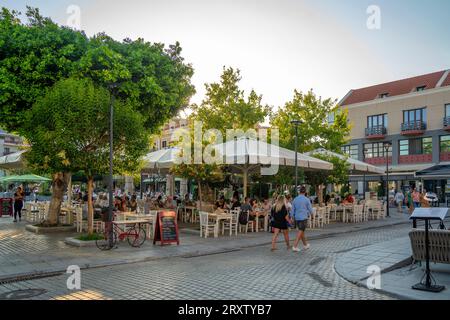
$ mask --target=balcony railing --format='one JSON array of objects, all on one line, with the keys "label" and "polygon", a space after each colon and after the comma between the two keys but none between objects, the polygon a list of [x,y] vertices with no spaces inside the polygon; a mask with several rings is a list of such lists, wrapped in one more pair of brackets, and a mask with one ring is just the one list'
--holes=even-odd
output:
[{"label": "balcony railing", "polygon": [[416,121],[415,121],[403,123],[401,125],[401,130],[402,134],[422,134],[426,129],[426,124],[424,121],[420,120]]},{"label": "balcony railing", "polygon": [[372,126],[374,127],[367,128],[365,129],[365,133],[366,137],[384,137],[387,133],[387,131],[386,127],[382,126]]}]

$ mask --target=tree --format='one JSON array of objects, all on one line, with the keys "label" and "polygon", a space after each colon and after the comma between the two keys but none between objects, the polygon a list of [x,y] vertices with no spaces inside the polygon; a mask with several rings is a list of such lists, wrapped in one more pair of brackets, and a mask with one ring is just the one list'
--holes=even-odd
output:
[{"label": "tree", "polygon": [[[27,7],[28,24],[21,23],[19,12],[2,8],[0,15],[0,126],[8,130],[28,137],[35,143],[44,136],[29,136],[33,134],[43,134],[35,130],[30,130],[29,124],[24,123],[25,116],[39,98],[58,81],[72,77],[91,79],[96,87],[101,86],[107,88],[116,85],[115,95],[134,112],[139,112],[144,123],[144,131],[151,133],[155,132],[172,116],[187,105],[190,98],[195,92],[190,80],[193,74],[192,66],[185,63],[181,55],[181,48],[178,42],[166,48],[163,44],[158,43],[152,44],[141,39],[134,41],[127,39],[123,41],[116,41],[103,33],[89,38],[82,32],[59,26],[50,19],[41,16],[38,9]],[[53,171],[56,196],[60,200],[67,178],[66,171]],[[51,148],[39,150],[41,158],[56,159],[59,151]],[[52,203],[52,217],[56,214],[54,210],[59,207],[58,201]],[[39,167],[43,163],[38,162],[34,167]],[[52,167],[58,168],[59,164]]]},{"label": "tree", "polygon": [[204,129],[218,129],[225,138],[227,129],[241,129],[245,131],[249,129],[256,129],[258,125],[264,122],[266,117],[270,114],[270,107],[262,104],[262,96],[257,94],[253,89],[246,99],[245,92],[239,88],[239,83],[241,78],[239,69],[227,68],[223,67],[223,72],[221,76],[220,83],[205,84],[206,92],[206,96],[200,105],[193,105],[191,119],[198,121],[202,121]]},{"label": "tree", "polygon": [[182,50],[178,42],[166,48],[163,44],[146,42],[142,39],[117,41],[102,33],[90,38],[83,33],[65,27],[59,26],[50,19],[41,16],[38,9],[27,7],[28,24],[23,24],[19,18],[20,13],[3,8],[0,15],[0,125],[8,130],[20,133],[23,113],[30,109],[37,98],[45,93],[45,89],[50,87],[59,80],[73,76],[91,78],[95,84],[108,87],[113,83],[119,84],[117,95],[120,99],[134,106],[144,117],[145,126],[150,132],[154,132],[173,115],[188,105],[188,100],[196,92],[190,81],[193,74],[193,66],[185,63],[181,55]]},{"label": "tree", "polygon": [[[295,126],[290,123],[293,120],[301,120],[304,122],[298,126],[298,152],[302,153],[314,150],[319,148],[323,148],[334,152],[341,153],[341,146],[347,142],[350,131],[347,115],[347,111],[340,111],[336,101],[329,98],[324,100],[320,97],[317,97],[312,89],[305,94],[299,91],[295,90],[293,99],[280,108],[271,118],[271,125],[279,129],[280,144],[284,147],[293,150],[295,149]],[[334,170],[330,172],[323,172],[305,173],[307,180],[312,184],[318,186],[323,183],[336,183],[347,179],[348,173],[345,169],[345,161],[335,157],[327,158],[329,157],[316,156],[334,164]],[[281,168],[280,170],[286,174],[281,175],[285,177],[287,172],[292,172],[291,168]],[[330,114],[334,114],[334,122],[328,123],[327,119]]]},{"label": "tree", "polygon": [[[336,101],[329,98],[324,100],[320,97],[317,97],[312,89],[305,94],[299,91],[295,90],[293,99],[280,108],[271,118],[271,126],[279,128],[280,144],[285,147],[294,151],[295,143],[295,126],[289,123],[293,120],[302,120],[304,123],[298,126],[298,150],[300,153],[311,151],[318,148],[323,148],[335,152],[341,152],[341,146],[347,142],[350,131],[350,127],[347,120],[347,111],[339,111]],[[328,114],[334,114],[335,118],[333,123],[327,123]]]},{"label": "tree", "polygon": [[[96,85],[88,79],[66,79],[57,83],[42,97],[37,100],[32,109],[27,112],[24,123],[25,134],[31,145],[30,151],[26,154],[27,160],[35,170],[53,174],[53,192],[48,224],[56,225],[62,199],[67,183],[66,178],[70,172],[84,172],[88,181],[88,232],[92,234],[93,210],[92,199],[94,175],[108,174],[109,166],[109,113],[111,98],[108,90]],[[114,133],[113,137],[114,167],[116,175],[127,171],[138,170],[140,158],[149,148],[148,140],[143,125],[143,120],[139,113],[135,112],[132,106],[120,100],[116,100],[114,107]]]},{"label": "tree", "polygon": [[[270,108],[266,105],[262,105],[262,96],[257,94],[253,89],[246,98],[244,91],[239,88],[239,83],[241,78],[239,69],[227,68],[224,67],[222,75],[219,83],[205,84],[206,90],[206,96],[200,105],[193,105],[190,120],[192,125],[196,121],[201,122],[204,130],[213,129],[219,130],[223,138],[227,138],[227,129],[241,130],[245,132],[249,129],[256,129],[260,123],[264,122],[265,118],[270,114]],[[215,180],[215,177],[209,174],[214,171],[219,172],[220,167],[204,164],[181,165],[173,171],[182,176],[188,176],[194,172],[197,181],[201,180],[207,183],[209,178]],[[203,149],[200,151],[203,153],[205,145],[213,142],[217,137],[207,140],[202,135],[202,141]],[[215,143],[223,143],[219,140]]]},{"label": "tree", "polygon": [[23,113],[31,108],[37,97],[43,94],[46,88],[50,87],[57,81],[70,75],[76,67],[76,63],[83,55],[87,48],[88,39],[83,33],[74,31],[68,28],[58,26],[49,19],[41,16],[38,9],[27,7],[26,15],[29,20],[29,24],[23,24],[19,18],[20,13],[16,11],[10,11],[6,8],[2,8],[0,15],[0,125],[10,131],[19,132],[24,118]]}]

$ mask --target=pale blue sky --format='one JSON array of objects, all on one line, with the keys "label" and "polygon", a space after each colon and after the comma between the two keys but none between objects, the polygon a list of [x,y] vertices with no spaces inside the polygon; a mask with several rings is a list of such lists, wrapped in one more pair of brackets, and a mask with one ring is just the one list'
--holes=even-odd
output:
[{"label": "pale blue sky", "polygon": [[[203,83],[217,80],[223,65],[241,68],[243,78],[242,85],[247,91],[252,88],[264,95],[263,101],[275,107],[290,99],[294,88],[305,90],[311,88],[324,97],[341,98],[351,89],[444,69],[450,68],[450,1],[446,0],[313,0],[131,0],[123,1],[101,0],[50,0],[44,1],[0,0],[1,5],[23,11],[26,4],[39,7],[43,14],[51,17],[60,24],[67,24],[67,7],[73,3],[81,8],[81,26],[89,36],[102,30],[117,39],[142,37],[151,42],[173,43],[177,40],[181,42],[186,60],[192,63],[195,69],[194,83],[199,93],[191,100],[198,103],[204,96]],[[368,16],[366,12],[368,5],[378,5],[381,10],[381,30],[370,30],[365,26]]]}]

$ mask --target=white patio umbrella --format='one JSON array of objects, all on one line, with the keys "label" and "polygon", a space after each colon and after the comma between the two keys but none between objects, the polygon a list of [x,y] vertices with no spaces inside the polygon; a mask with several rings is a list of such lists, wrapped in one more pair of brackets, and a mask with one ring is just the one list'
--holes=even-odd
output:
[{"label": "white patio umbrella", "polygon": [[21,169],[25,167],[24,161],[23,158],[23,154],[28,150],[23,150],[13,153],[0,157],[0,168],[9,170],[12,169]]},{"label": "white patio umbrella", "polygon": [[[213,148],[223,160],[224,164],[228,165],[243,173],[244,197],[247,195],[248,175],[251,171],[261,167],[270,165],[289,166],[295,166],[295,152],[278,146],[254,139],[243,137],[214,146]],[[323,170],[332,170],[334,166],[330,163],[304,154],[297,153],[297,161],[298,167],[302,168],[306,171]]]},{"label": "white patio umbrella", "polygon": [[149,153],[144,158],[144,169],[169,169],[175,164],[175,160],[181,149],[174,147],[173,148],[163,149]]},{"label": "white patio umbrella", "polygon": [[313,151],[305,153],[304,154],[309,156],[317,154],[337,157],[341,159],[346,161],[349,165],[349,169],[355,174],[381,174],[379,175],[385,174],[385,171],[382,169],[373,165],[354,159],[345,156],[322,148],[320,148]]}]

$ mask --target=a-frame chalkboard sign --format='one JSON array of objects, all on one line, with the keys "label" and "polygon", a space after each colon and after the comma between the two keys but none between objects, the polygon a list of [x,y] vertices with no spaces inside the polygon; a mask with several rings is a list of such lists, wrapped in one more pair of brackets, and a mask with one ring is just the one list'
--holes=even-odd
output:
[{"label": "a-frame chalkboard sign", "polygon": [[160,245],[175,243],[179,244],[179,237],[177,220],[177,216],[176,212],[172,211],[161,211],[157,213],[155,230],[155,234],[153,244],[156,244],[157,240],[162,244]]}]

